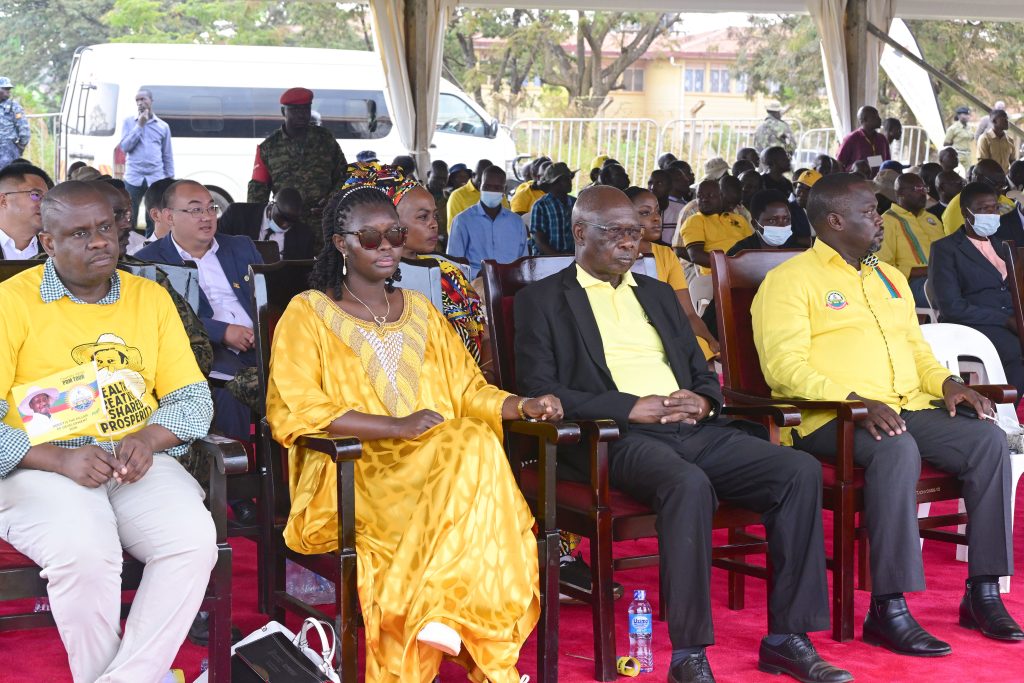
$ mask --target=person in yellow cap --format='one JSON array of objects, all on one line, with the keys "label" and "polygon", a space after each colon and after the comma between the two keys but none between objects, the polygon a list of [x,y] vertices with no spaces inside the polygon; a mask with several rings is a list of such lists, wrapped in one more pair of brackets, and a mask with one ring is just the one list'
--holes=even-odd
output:
[{"label": "person in yellow cap", "polygon": [[813,169],[806,169],[797,176],[789,206],[792,221],[793,237],[804,247],[811,246],[814,233],[806,214],[806,209],[811,188],[822,178],[822,174]]},{"label": "person in yellow cap", "polygon": [[610,159],[609,155],[602,154],[594,157],[591,161],[589,175],[592,185],[597,184],[599,175],[602,168]]},{"label": "person in yellow cap", "polygon": [[[314,92],[305,88],[290,88],[279,97],[284,124],[258,145],[251,179],[248,186],[247,202],[265,205],[270,201],[270,195],[285,187],[293,187],[301,193],[305,210],[303,218],[308,225],[319,226],[321,210],[330,194],[341,186],[346,177],[347,161],[332,132],[327,127],[310,125]],[[318,252],[322,241],[321,230],[313,230]]]}]

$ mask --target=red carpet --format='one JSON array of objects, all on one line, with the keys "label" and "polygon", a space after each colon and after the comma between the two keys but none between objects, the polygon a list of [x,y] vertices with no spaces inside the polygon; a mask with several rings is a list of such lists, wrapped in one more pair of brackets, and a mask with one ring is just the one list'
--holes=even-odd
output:
[{"label": "red carpet", "polygon": [[[852,671],[859,682],[954,681],[980,683],[1024,681],[1024,644],[1002,644],[957,626],[957,606],[962,593],[967,566],[955,560],[953,546],[929,541],[925,546],[925,564],[929,591],[911,595],[908,599],[918,620],[936,636],[951,643],[955,652],[949,657],[929,660],[903,657],[863,644],[857,627],[857,640],[843,644],[833,642],[826,633],[813,634],[814,643],[825,658]],[[726,587],[723,573],[715,569],[713,595],[718,644],[709,650],[709,658],[718,682],[792,681],[756,671],[757,646],[766,626],[765,589],[762,581],[748,579],[746,610],[734,612],[725,607]],[[70,683],[66,655],[54,628],[0,635],[0,683]],[[566,606],[561,609],[560,650],[560,682],[592,681],[592,634],[589,608],[581,606]],[[242,540],[235,544],[235,622],[246,634],[264,624],[264,618],[255,611],[254,545]],[[656,648],[655,673],[640,676],[638,680],[665,681],[670,648],[665,624],[655,621],[654,643]],[[617,577],[629,590],[645,587],[657,607],[657,572],[653,568],[619,573]],[[194,679],[206,650],[185,643],[174,665],[185,670],[188,682]],[[1003,598],[1018,621],[1024,621],[1024,571],[1013,582],[1013,592]],[[1024,567],[1024,490],[1018,497],[1015,534],[1017,567]],[[621,619],[616,625],[620,655],[629,650],[625,627],[627,601],[618,602]],[[534,675],[535,649],[533,637],[523,650],[522,673]],[[442,671],[442,681],[464,681],[460,668],[447,664]],[[858,590],[856,614],[859,625],[867,607],[868,595]],[[289,626],[295,628],[297,622],[289,618]],[[643,543],[652,549],[653,540]]]}]

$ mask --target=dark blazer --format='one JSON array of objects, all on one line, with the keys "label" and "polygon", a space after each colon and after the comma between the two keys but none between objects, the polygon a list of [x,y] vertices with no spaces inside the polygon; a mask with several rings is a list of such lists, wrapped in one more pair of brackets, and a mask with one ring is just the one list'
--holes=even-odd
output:
[{"label": "dark blazer", "polygon": [[1017,247],[1024,247],[1024,226],[1022,223],[1019,207],[1015,207],[1013,210],[1001,216],[1000,221],[1000,227],[994,237],[1001,240],[1010,240],[1014,241]]},{"label": "dark blazer", "polygon": [[[238,300],[255,323],[255,315],[252,285],[248,272],[249,265],[264,263],[254,244],[249,238],[242,236],[223,235],[218,233],[215,238],[219,246],[216,255]],[[183,261],[172,241],[171,233],[138,251],[134,256],[140,260],[171,265],[182,265]],[[200,301],[197,313],[212,342],[223,345],[225,331],[228,324],[213,319],[213,309],[204,291],[200,290]]]},{"label": "dark blazer", "polygon": [[[936,299],[932,303],[938,307],[940,321],[971,326],[994,325],[1002,327],[1013,312],[1011,297],[1008,284],[994,267],[969,240],[964,229],[960,228],[957,232],[933,242],[929,260],[929,276]],[[989,238],[998,253],[1002,254],[1004,249],[1002,241],[993,236]]]},{"label": "dark blazer", "polygon": [[[519,393],[527,397],[552,393],[560,399],[567,419],[614,419],[624,435],[629,427],[629,414],[639,397],[619,391],[607,366],[601,336],[585,290],[578,284],[576,266],[574,262],[568,268],[522,289],[515,297],[515,366]],[[680,387],[699,393],[710,401],[716,416],[721,412],[722,396],[717,376],[710,371],[674,292],[668,285],[650,277],[633,273],[638,286],[633,290],[651,322],[661,337],[669,363]]]},{"label": "dark blazer", "polygon": [[[259,240],[264,238],[259,234],[267,204],[237,202],[230,204],[218,221],[218,233],[229,235],[240,235],[248,237],[252,240]],[[281,258],[290,260],[311,259],[315,257],[313,236],[306,224],[298,224],[290,228],[285,234]]]},{"label": "dark blazer", "polygon": [[936,217],[941,223],[946,206],[940,202],[938,202],[925,210],[930,213]]}]

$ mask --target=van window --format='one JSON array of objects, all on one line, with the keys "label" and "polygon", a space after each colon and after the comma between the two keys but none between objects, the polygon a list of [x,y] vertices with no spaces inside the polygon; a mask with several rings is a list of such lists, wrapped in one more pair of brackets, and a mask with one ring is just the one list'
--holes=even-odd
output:
[{"label": "van window", "polygon": [[69,114],[66,121],[70,133],[91,136],[110,136],[114,134],[117,124],[117,100],[120,86],[109,83],[81,83],[72,89]]},{"label": "van window", "polygon": [[436,130],[444,132],[466,134],[480,137],[484,137],[486,133],[486,126],[484,120],[470,105],[460,98],[452,94],[442,93],[439,98],[439,104]]},{"label": "van window", "polygon": [[[185,138],[205,137],[212,138],[266,138],[283,124],[279,100],[282,88],[253,88],[170,86],[142,86],[153,92],[153,111],[170,126],[172,137]],[[317,90],[312,109],[319,114],[322,126],[329,129],[336,139],[378,139],[388,135],[392,125],[382,91],[365,90]]]}]

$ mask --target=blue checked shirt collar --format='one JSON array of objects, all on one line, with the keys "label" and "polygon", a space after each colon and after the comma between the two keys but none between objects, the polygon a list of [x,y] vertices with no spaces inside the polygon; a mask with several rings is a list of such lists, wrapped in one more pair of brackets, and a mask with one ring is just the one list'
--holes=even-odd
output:
[{"label": "blue checked shirt collar", "polygon": [[[48,258],[45,263],[43,276],[40,287],[40,295],[44,303],[52,303],[66,296],[73,303],[82,304],[87,303],[74,296],[67,288],[56,273],[52,258]],[[120,296],[120,280],[118,272],[115,270],[111,277],[111,288],[107,295],[97,302],[98,305],[110,305],[116,303]]]}]

